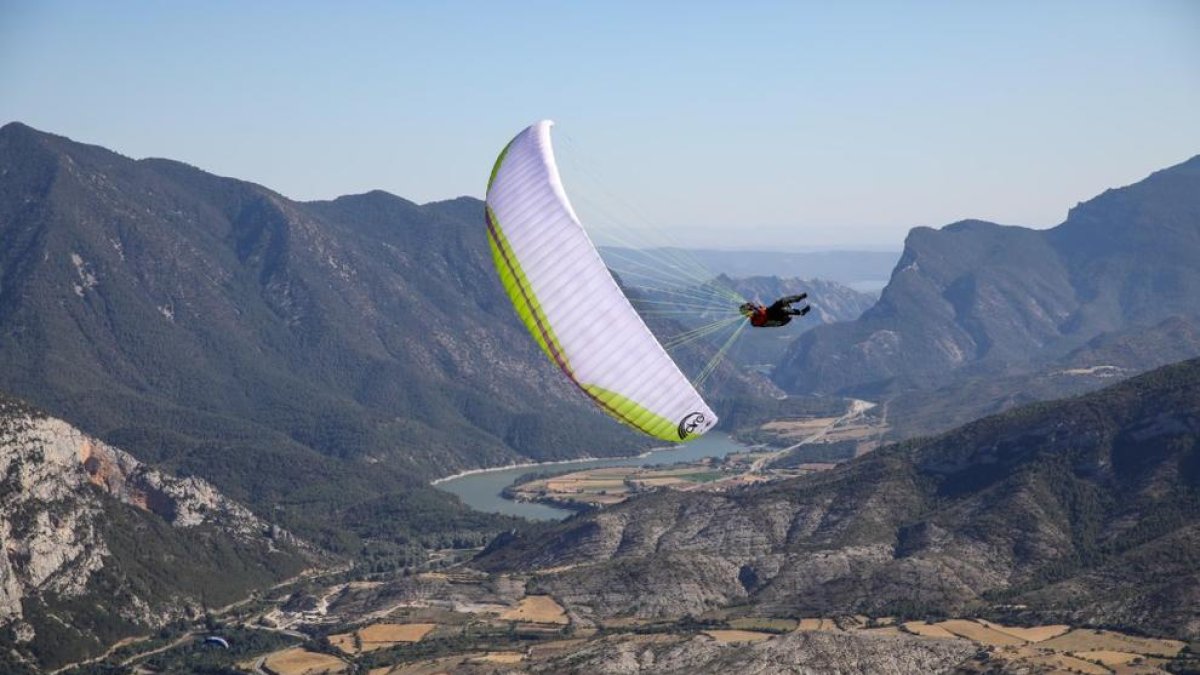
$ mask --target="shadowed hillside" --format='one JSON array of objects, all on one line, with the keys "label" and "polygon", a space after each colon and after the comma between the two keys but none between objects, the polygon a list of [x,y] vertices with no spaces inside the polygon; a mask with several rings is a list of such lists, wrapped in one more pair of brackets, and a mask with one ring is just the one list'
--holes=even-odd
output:
[{"label": "shadowed hillside", "polygon": [[178,472],[205,476],[233,496],[300,529],[328,528],[319,538],[333,546],[346,530],[418,534],[477,528],[450,524],[469,515],[451,498],[424,485],[426,479],[465,468],[519,461],[634,452],[644,442],[595,412],[542,357],[525,334],[495,278],[480,221],[481,203],[468,199],[422,206],[379,192],[302,205],[269,190],[166,160],[131,160],[106,150],[10,123],[0,135],[0,386],[149,461]]}]

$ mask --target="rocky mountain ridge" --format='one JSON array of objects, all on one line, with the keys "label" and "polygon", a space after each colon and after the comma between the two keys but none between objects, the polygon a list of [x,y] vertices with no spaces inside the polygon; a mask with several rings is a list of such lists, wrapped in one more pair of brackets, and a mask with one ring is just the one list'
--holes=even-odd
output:
[{"label": "rocky mountain ridge", "polygon": [[[94,651],[112,640],[156,627],[173,618],[198,613],[207,602],[227,602],[259,585],[277,581],[318,559],[309,548],[282,529],[262,520],[197,477],[178,478],[151,469],[128,454],[17,401],[0,397],[0,538],[5,544],[0,560],[0,633],[9,646],[32,659],[49,664]],[[183,549],[194,552],[189,560],[172,559]],[[142,570],[149,571],[154,580],[141,578]],[[223,550],[202,552],[213,546]]]},{"label": "rocky mountain ridge", "polygon": [[1028,371],[1060,357],[1103,334],[1147,328],[1175,315],[1195,320],[1200,316],[1200,233],[1200,157],[1196,157],[1129,186],[1109,191],[1072,209],[1063,224],[1045,231],[967,220],[936,230],[922,226],[909,232],[904,252],[878,302],[857,321],[816,329],[795,342],[776,371],[775,381],[788,392],[854,393],[869,396],[948,385],[958,377]]},{"label": "rocky mountain ridge", "polygon": [[[316,543],[338,551],[360,550],[366,536],[399,554],[437,539],[481,539],[506,523],[471,512],[449,495],[428,486],[428,479],[465,469],[523,461],[636,453],[646,442],[601,414],[547,362],[521,325],[496,278],[482,225],[482,202],[469,198],[421,205],[379,191],[310,204],[292,201],[262,186],[212,175],[187,165],[163,159],[136,160],[14,123],[0,129],[0,364],[0,387],[157,467],[206,478],[225,493]],[[414,510],[425,514],[419,519],[394,517]]]},{"label": "rocky mountain ridge", "polygon": [[588,618],[696,616],[714,608],[735,606],[790,617],[861,613],[871,616],[913,616],[979,613],[1136,627],[1192,639],[1200,634],[1200,568],[1195,558],[1200,538],[1200,359],[1158,370],[1080,398],[1029,406],[970,424],[940,436],[891,446],[821,474],[727,493],[663,492],[572,519],[533,539],[515,535],[497,540],[477,563],[488,571],[538,570],[533,592],[547,592]]}]

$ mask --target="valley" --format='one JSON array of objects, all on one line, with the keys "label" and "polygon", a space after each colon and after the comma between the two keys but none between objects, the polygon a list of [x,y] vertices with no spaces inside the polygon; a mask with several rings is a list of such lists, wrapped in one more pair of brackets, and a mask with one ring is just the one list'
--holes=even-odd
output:
[{"label": "valley", "polygon": [[[469,672],[704,672],[728,668],[767,673],[784,659],[793,672],[1073,673],[1139,675],[1185,672],[1198,667],[1193,523],[1188,485],[1194,480],[1200,360],[1148,374],[1088,396],[987,418],[943,437],[878,450],[817,473],[712,493],[669,485],[569,518],[502,535],[484,548],[445,549],[432,553],[423,566],[397,574],[345,568],[285,585],[209,618],[173,641],[129,644],[108,658],[147,673],[214,663],[248,672],[298,675],[319,667],[334,672],[406,673]],[[1031,498],[1042,512],[1054,510],[1053,485],[1086,495],[1088,482],[1107,480],[1122,500],[1088,505],[1095,542],[1061,543],[1054,520],[1015,528],[996,526],[991,518],[1029,519]],[[841,422],[852,426],[874,407],[852,400],[841,417],[764,424],[790,443],[820,442]],[[1076,562],[1056,546],[1094,546],[1094,559]],[[1114,606],[1106,589],[1123,574],[1129,589]],[[992,478],[981,476],[976,467],[999,460],[1012,465]],[[1097,452],[1119,473],[1104,479],[1092,469]],[[1125,430],[1134,430],[1146,460],[1129,454]],[[793,523],[813,523],[801,534],[779,517],[789,501]],[[209,634],[231,641],[228,652],[203,645]],[[998,560],[996,543],[1030,556]],[[1095,419],[1112,420],[1112,429],[1085,435]],[[1076,476],[1056,463],[1062,451],[1082,473]],[[612,466],[595,471],[680,471]],[[983,518],[984,527],[954,522],[959,516]],[[984,513],[969,504],[981,498],[992,503]],[[574,480],[600,480],[596,472]]]},{"label": "valley", "polygon": [[[963,673],[1004,672],[1079,673],[1102,675],[1148,675],[1194,664],[1193,647],[1180,640],[1060,624],[1017,624],[972,617],[911,620],[890,616],[849,615],[780,617],[756,615],[752,608],[728,608],[695,616],[590,620],[580,611],[536,590],[536,575],[487,575],[465,564],[400,579],[295,585],[278,589],[249,610],[241,609],[216,616],[208,628],[187,633],[161,647],[132,653],[139,645],[125,646],[121,663],[147,673],[205,663],[226,663],[244,672],[277,675],[366,672],[378,675],[411,675],[439,673],[554,672],[623,673],[629,659],[665,673],[734,663],[765,673],[774,659],[786,654],[802,672],[821,672],[846,648],[867,654],[863,672],[913,672],[924,668]],[[276,634],[283,641],[276,648],[247,655],[242,641],[254,633]],[[228,653],[203,646],[204,635],[226,636],[232,645]],[[92,672],[83,667],[65,674]]]},{"label": "valley", "polygon": [[[1189,672],[1200,635],[1200,403],[1200,277],[1196,276],[1199,158],[1079,204],[1055,229],[1037,230],[972,221],[912,230],[890,280],[876,298],[828,280],[754,276],[720,279],[746,298],[811,292],[812,315],[775,333],[753,333],[728,352],[691,335],[669,354],[684,373],[713,375],[701,389],[725,426],[668,452],[598,413],[539,351],[496,282],[477,198],[419,204],[379,191],[308,203],[167,159],[134,160],[16,123],[0,128],[0,441],[1,446],[0,668],[8,672],[120,673],[485,672],[767,672],[783,661],[799,672]],[[702,289],[657,295],[625,290],[655,337],[680,336],[711,318],[696,304],[683,319],[656,309]],[[754,256],[761,264],[799,264],[783,256]]]},{"label": "valley", "polygon": [[705,457],[696,461],[642,466],[608,466],[593,469],[557,471],[552,467],[520,476],[501,492],[505,498],[542,504],[577,511],[619,504],[638,494],[659,490],[723,492],[745,486],[792,478],[830,469],[838,463],[867,453],[875,448],[886,431],[886,420],[881,417],[867,417],[866,413],[877,406],[870,402],[851,398],[843,415],[835,417],[802,416],[770,421],[740,431],[739,436],[757,440],[758,444],[722,456]]}]

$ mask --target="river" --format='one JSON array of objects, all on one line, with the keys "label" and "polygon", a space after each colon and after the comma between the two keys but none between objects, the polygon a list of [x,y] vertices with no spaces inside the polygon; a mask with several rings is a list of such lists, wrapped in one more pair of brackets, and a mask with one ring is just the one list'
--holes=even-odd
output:
[{"label": "river", "polygon": [[561,520],[572,514],[572,511],[535,503],[508,500],[501,496],[501,491],[522,475],[539,470],[561,472],[617,466],[643,466],[687,462],[709,457],[719,457],[749,449],[723,433],[711,432],[685,444],[652,452],[643,456],[586,460],[531,465],[482,471],[435,482],[436,487],[456,495],[475,510],[519,516],[537,520]]}]

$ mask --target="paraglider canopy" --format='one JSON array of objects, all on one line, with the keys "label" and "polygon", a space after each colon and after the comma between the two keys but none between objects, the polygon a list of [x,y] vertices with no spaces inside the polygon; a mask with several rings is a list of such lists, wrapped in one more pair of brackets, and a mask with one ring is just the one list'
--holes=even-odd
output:
[{"label": "paraglider canopy", "polygon": [[203,639],[203,644],[208,645],[214,645],[222,647],[227,650],[231,648],[227,640],[218,636],[208,636]]},{"label": "paraglider canopy", "polygon": [[519,317],[548,358],[604,412],[637,430],[663,440],[678,442],[704,434],[716,424],[717,418],[633,308],[604,263],[567,198],[551,148],[551,121],[541,121],[520,132],[502,151],[493,168],[486,197],[486,225],[495,267]]}]

